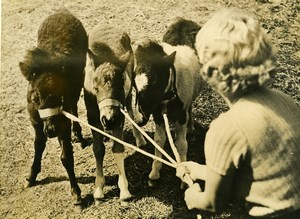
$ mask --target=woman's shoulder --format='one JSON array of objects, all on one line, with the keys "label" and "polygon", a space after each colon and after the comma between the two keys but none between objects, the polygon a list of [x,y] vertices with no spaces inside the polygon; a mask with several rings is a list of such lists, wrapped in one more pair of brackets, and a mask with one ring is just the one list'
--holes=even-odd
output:
[{"label": "woman's shoulder", "polygon": [[265,113],[269,114],[273,112],[277,115],[284,116],[283,114],[287,113],[287,112],[299,114],[300,112],[300,108],[296,104],[294,100],[288,95],[279,90],[262,87],[256,91],[242,97],[233,105],[232,109],[232,113],[237,114],[250,113],[257,113],[261,115]]}]

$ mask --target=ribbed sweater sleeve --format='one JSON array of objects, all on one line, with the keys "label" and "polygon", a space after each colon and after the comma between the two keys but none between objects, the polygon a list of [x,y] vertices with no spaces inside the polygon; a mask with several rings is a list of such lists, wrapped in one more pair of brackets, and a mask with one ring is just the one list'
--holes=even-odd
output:
[{"label": "ribbed sweater sleeve", "polygon": [[245,157],[247,149],[247,143],[246,139],[241,131],[231,118],[225,113],[219,116],[216,120],[212,122],[206,136],[205,143],[205,149],[206,163],[208,167],[217,173],[221,175],[233,174],[236,169],[238,169],[240,163]]}]

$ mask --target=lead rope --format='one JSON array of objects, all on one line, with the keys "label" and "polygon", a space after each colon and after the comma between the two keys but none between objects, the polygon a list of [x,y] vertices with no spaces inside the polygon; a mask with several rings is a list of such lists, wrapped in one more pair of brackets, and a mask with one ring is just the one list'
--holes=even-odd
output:
[{"label": "lead rope", "polygon": [[[163,117],[164,121],[167,135],[169,142],[170,145],[177,162],[178,165],[181,161],[180,156],[177,149],[175,145],[172,137],[168,120],[167,116],[164,112]],[[190,187],[194,184],[192,179],[191,178],[189,174],[185,174],[183,177],[183,181]]]},{"label": "lead rope", "polygon": [[[147,133],[136,124],[126,112],[122,109],[121,110],[121,111],[124,115],[149,141],[161,152],[175,165],[175,169],[181,161],[178,151],[175,145],[172,137],[168,120],[167,115],[166,113],[163,113],[163,117],[165,125],[167,135],[168,139],[176,160],[175,164],[173,163],[174,161],[172,158],[170,159],[169,155],[157,144],[153,140]],[[190,187],[194,185],[194,183],[192,179],[189,174],[185,174],[183,177],[183,181]],[[197,214],[197,219],[202,219],[202,215],[201,214]]]},{"label": "lead rope", "polygon": [[178,163],[165,152],[163,148],[156,143],[145,131],[138,126],[128,114],[129,113],[127,113],[122,109],[120,109],[121,111],[124,115],[132,124],[133,126],[134,124],[135,128],[139,130],[145,138],[146,138],[152,143],[154,147],[158,149],[169,161],[176,167]]},{"label": "lead rope", "polygon": [[[176,161],[167,154],[148,134],[137,125],[125,111],[121,108],[120,110],[124,115],[143,135],[145,137],[170,161],[167,161],[163,159],[138,148],[138,147],[123,141],[97,128],[83,121],[71,114],[65,111],[61,111],[65,116],[71,120],[78,122],[107,137],[117,142],[138,152],[155,160],[157,160],[173,168],[176,168],[180,162],[180,157],[176,147],[173,141],[169,126],[168,119],[166,114],[163,114],[164,121],[168,138],[171,147],[176,159]],[[194,183],[189,174],[185,174],[183,178],[183,180],[189,187],[193,186]],[[197,214],[197,219],[201,219],[203,217],[199,214]]]},{"label": "lead rope", "polygon": [[[121,110],[121,111],[124,115],[143,135],[145,137],[167,158],[169,159],[169,161],[174,165],[175,169],[181,161],[180,162],[180,157],[176,147],[173,141],[169,126],[168,119],[166,114],[163,114],[164,121],[168,138],[169,142],[176,159],[176,161],[167,154],[162,147],[157,144],[144,130],[140,128],[126,112],[122,109]],[[190,187],[194,184],[189,174],[185,174],[184,177],[184,182],[188,184],[189,188]]]},{"label": "lead rope", "polygon": [[83,121],[71,114],[65,111],[62,111],[62,112],[65,116],[71,120],[78,122],[105,136],[123,145],[132,149],[145,155],[146,156],[151,157],[151,158],[159,161],[171,167],[176,168],[176,167],[174,164],[164,160],[143,150],[142,150],[135,146],[121,140],[99,129]]},{"label": "lead rope", "polygon": [[[165,125],[166,131],[170,145],[171,147],[177,162],[178,163],[182,162],[181,161],[178,151],[175,145],[172,137],[168,120],[167,115],[166,113],[163,113],[163,117]],[[192,179],[189,174],[184,174],[183,179],[184,182],[190,187],[194,185],[194,183]],[[202,219],[202,215],[201,214],[197,214],[197,219]]]}]

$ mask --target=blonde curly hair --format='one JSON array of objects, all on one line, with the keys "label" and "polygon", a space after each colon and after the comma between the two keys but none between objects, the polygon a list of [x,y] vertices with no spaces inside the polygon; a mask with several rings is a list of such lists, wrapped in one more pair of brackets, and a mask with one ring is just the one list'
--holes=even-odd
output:
[{"label": "blonde curly hair", "polygon": [[219,92],[232,95],[243,94],[263,85],[270,79],[270,75],[275,66],[274,50],[265,32],[258,22],[248,14],[241,10],[237,9],[228,9],[217,12],[201,29],[197,35],[195,44],[199,59],[203,66],[201,73],[204,78],[213,87]]}]

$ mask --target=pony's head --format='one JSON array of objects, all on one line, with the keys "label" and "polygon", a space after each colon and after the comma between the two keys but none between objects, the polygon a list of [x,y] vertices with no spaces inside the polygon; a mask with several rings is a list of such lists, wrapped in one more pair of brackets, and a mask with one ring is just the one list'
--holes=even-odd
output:
[{"label": "pony's head", "polygon": [[138,46],[135,53],[136,57],[136,65],[134,73],[135,78],[134,80],[135,86],[137,91],[136,100],[137,109],[135,113],[135,118],[136,122],[140,125],[145,125],[147,122],[150,116],[160,105],[165,98],[168,91],[171,90],[172,84],[171,79],[171,73],[175,57],[175,52],[169,55],[164,52],[162,46],[157,43],[153,41],[147,40],[146,42],[139,45]]},{"label": "pony's head", "polygon": [[124,89],[125,77],[124,72],[127,64],[132,54],[133,53],[127,53],[115,62],[105,62],[101,63],[97,57],[93,52],[89,50],[88,52],[87,59],[86,71],[90,72],[85,76],[90,78],[93,88],[93,92],[97,99],[97,103],[100,111],[100,119],[101,123],[105,130],[111,130],[124,124],[124,118],[121,113],[120,109],[124,107],[125,101],[125,93]]},{"label": "pony's head", "polygon": [[66,88],[65,80],[60,72],[63,71],[62,67],[60,65],[56,65],[57,61],[48,59],[46,54],[42,51],[37,48],[33,50],[28,52],[25,58],[25,61],[19,63],[20,67],[22,73],[29,82],[27,98],[28,108],[32,121],[35,122],[41,119],[44,125],[44,132],[47,137],[56,137],[63,127],[65,127],[61,122],[67,119],[61,114],[61,110],[63,107],[63,98],[66,91],[65,86]]}]

